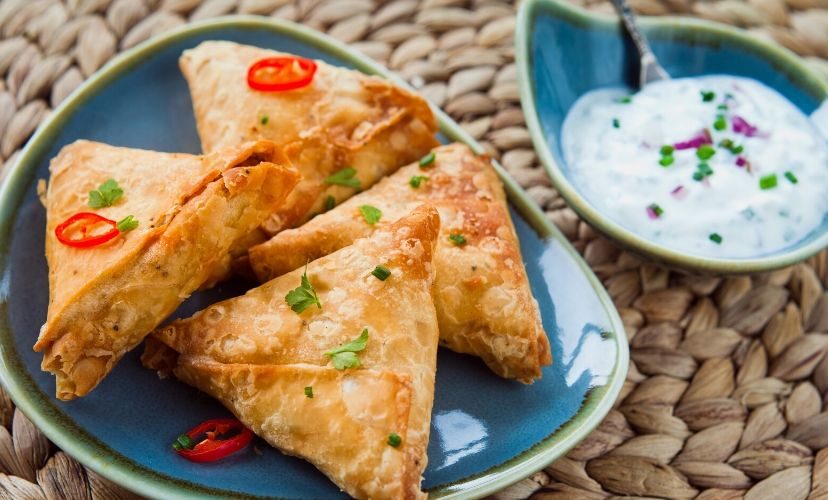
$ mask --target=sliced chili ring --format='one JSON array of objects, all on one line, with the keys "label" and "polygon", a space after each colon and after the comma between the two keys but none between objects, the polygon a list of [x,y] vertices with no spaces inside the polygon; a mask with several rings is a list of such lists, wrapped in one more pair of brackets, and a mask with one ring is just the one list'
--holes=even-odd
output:
[{"label": "sliced chili ring", "polygon": [[[80,212],[70,217],[55,228],[55,234],[58,240],[65,245],[77,248],[88,248],[100,245],[109,241],[117,237],[120,233],[117,227],[116,221],[111,220],[94,213],[88,212]],[[104,224],[111,228],[107,231],[99,234],[90,234],[92,229],[99,224]],[[77,239],[71,239],[67,233],[78,224],[76,230],[81,232],[82,237]]]},{"label": "sliced chili ring", "polygon": [[[200,424],[185,434],[178,437],[173,447],[180,456],[191,461],[201,463],[216,461],[242,449],[249,444],[254,434],[236,419],[211,419]],[[203,436],[203,440],[195,441]],[[225,439],[220,438],[230,435]]]},{"label": "sliced chili ring", "polygon": [[283,56],[262,59],[255,62],[249,67],[247,75],[247,83],[251,89],[268,92],[293,90],[306,86],[311,83],[318,66],[313,60],[297,57]]}]

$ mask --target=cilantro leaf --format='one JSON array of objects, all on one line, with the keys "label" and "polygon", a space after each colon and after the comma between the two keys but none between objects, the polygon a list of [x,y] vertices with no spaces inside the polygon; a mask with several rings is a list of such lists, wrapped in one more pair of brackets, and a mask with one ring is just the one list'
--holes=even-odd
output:
[{"label": "cilantro leaf", "polygon": [[109,179],[98,187],[98,189],[89,192],[89,197],[88,206],[92,208],[99,208],[111,206],[119,199],[123,196],[123,191],[114,179]]},{"label": "cilantro leaf", "polygon": [[453,233],[449,235],[449,238],[455,246],[464,246],[467,242],[466,238],[461,234],[459,233]]},{"label": "cilantro leaf", "polygon": [[301,313],[315,303],[320,310],[322,307],[315,290],[309,280],[307,274],[307,264],[305,270],[301,278],[301,282],[300,286],[290,291],[285,297],[286,302],[294,312]]},{"label": "cilantro leaf", "polygon": [[355,178],[356,170],[351,167],[347,167],[333,174],[325,179],[325,183],[328,184],[340,185],[357,189],[362,188],[359,179]]},{"label": "cilantro leaf", "polygon": [[134,217],[133,215],[129,215],[117,222],[116,226],[118,230],[122,233],[130,231],[138,227],[139,223]]},{"label": "cilantro leaf", "polygon": [[361,364],[356,353],[364,350],[367,344],[368,336],[368,331],[366,327],[362,332],[359,337],[349,342],[323,353],[330,358],[333,364],[336,369],[341,370],[360,367]]},{"label": "cilantro leaf", "polygon": [[359,207],[359,208],[362,215],[365,221],[370,225],[374,225],[381,219],[382,213],[379,209],[370,205],[363,205]]}]

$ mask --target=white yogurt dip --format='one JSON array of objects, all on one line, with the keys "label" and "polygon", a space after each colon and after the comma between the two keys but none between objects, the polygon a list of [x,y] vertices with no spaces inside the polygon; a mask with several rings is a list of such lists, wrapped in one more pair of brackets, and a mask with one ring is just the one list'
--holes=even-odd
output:
[{"label": "white yogurt dip", "polygon": [[601,89],[586,94],[577,101],[565,119],[562,132],[562,148],[571,181],[598,210],[635,233],[658,244],[687,253],[705,256],[736,258],[754,257],[780,250],[806,237],[821,224],[828,209],[828,140],[801,111],[775,91],[754,80],[727,76],[709,76],[668,80],[650,84],[631,97],[622,89]]}]

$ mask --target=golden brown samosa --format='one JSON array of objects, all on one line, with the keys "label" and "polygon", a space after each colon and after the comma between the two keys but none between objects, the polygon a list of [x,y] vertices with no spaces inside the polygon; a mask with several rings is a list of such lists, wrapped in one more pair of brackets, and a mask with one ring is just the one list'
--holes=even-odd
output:
[{"label": "golden brown samosa", "polygon": [[[309,460],[347,493],[358,498],[422,498],[419,486],[427,458],[426,453],[434,391],[438,329],[431,291],[434,276],[432,259],[440,222],[436,210],[423,205],[405,217],[366,238],[249,291],[246,295],[215,304],[188,319],[176,321],[152,334],[142,360],[150,368],[168,372],[220,400],[249,428],[283,452]],[[350,347],[337,355],[332,352],[339,346]],[[382,265],[387,274],[373,272]]]},{"label": "golden brown samosa", "polygon": [[[298,180],[298,175],[274,143],[266,141],[253,142],[206,156],[166,153],[117,147],[89,141],[78,141],[63,148],[50,164],[51,176],[45,198],[47,216],[46,255],[49,267],[50,299],[47,318],[34,348],[45,353],[41,368],[55,374],[57,398],[70,399],[84,395],[96,386],[126,352],[134,347],[196,289],[205,284],[217,269],[229,265],[229,247],[258,227],[267,216],[283,202]],[[138,225],[105,243],[87,248],[77,248],[60,241],[55,230],[76,213],[90,212],[117,222],[131,215]],[[110,181],[109,195],[120,189],[120,196],[109,206],[102,206],[99,187]],[[88,234],[80,228],[67,227],[71,241]],[[99,192],[99,200],[92,199],[93,191]]]},{"label": "golden brown samosa", "polygon": [[[247,81],[248,69],[256,62],[265,58],[291,56],[280,52],[224,41],[206,41],[182,54],[179,63],[190,89],[199,135],[205,152],[255,139],[269,139],[281,146],[302,176],[302,180],[286,202],[262,227],[270,234],[301,224],[332,201],[338,202],[373,184],[382,177],[421,156],[437,144],[435,137],[437,122],[428,104],[422,98],[383,79],[316,61],[317,69],[310,84],[296,89],[280,91],[252,90]],[[348,168],[353,169],[354,177],[346,180],[346,184],[358,183],[359,187],[327,183],[326,179],[337,173],[349,173]]]},{"label": "golden brown samosa", "polygon": [[[477,156],[466,145],[454,144],[435,149],[432,163],[422,166],[417,163],[404,167],[375,186],[298,228],[284,231],[250,250],[250,262],[259,280],[265,281],[293,269],[302,263],[332,252],[393,222],[417,205],[426,201],[438,209],[442,220],[441,231],[434,260],[436,268],[435,297],[442,344],[453,350],[478,356],[497,374],[529,384],[541,376],[541,367],[551,363],[550,348],[536,301],[531,292],[501,182],[488,160]],[[365,206],[378,208],[382,214],[377,224],[369,223],[370,214],[361,213]]]}]

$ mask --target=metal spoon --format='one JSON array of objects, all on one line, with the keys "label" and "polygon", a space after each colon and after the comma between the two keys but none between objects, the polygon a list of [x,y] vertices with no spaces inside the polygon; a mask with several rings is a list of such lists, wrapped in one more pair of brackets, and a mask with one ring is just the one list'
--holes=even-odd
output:
[{"label": "metal spoon", "polygon": [[658,62],[645,36],[638,28],[636,16],[628,4],[627,0],[612,0],[613,4],[621,17],[640,55],[640,86],[642,87],[648,83],[655,81],[668,79],[671,77]]}]

